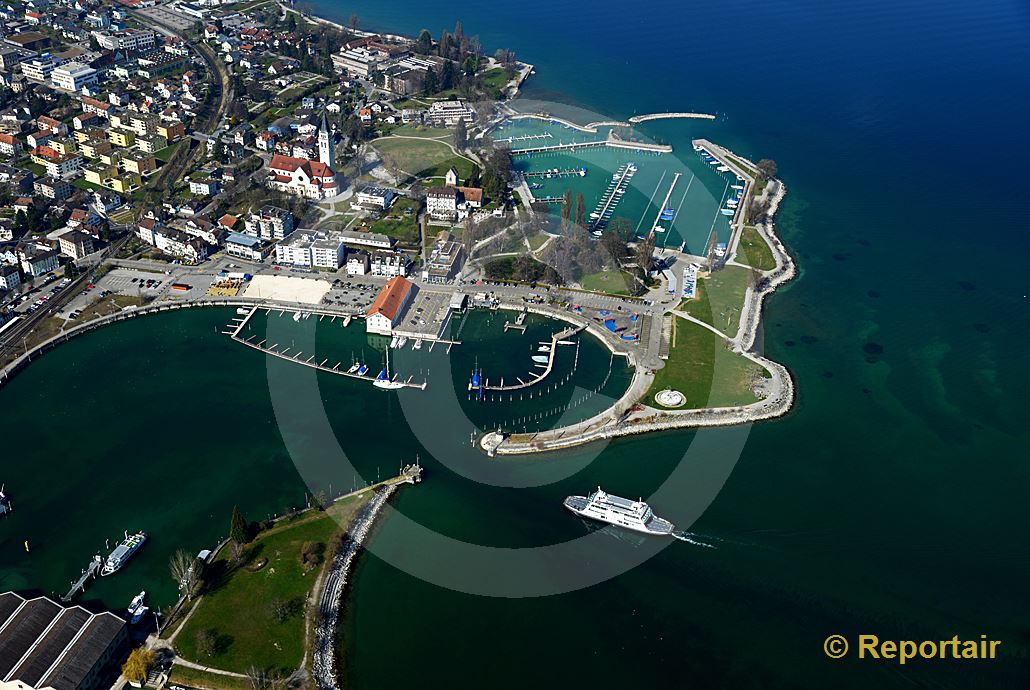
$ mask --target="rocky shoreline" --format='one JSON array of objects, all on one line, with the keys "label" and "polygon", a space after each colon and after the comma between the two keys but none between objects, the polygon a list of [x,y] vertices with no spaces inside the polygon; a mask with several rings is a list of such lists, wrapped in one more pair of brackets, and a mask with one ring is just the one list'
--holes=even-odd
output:
[{"label": "rocky shoreline", "polygon": [[339,686],[337,674],[336,643],[337,627],[341,618],[341,603],[353,565],[381,510],[397,488],[397,484],[390,484],[377,491],[375,495],[356,518],[341,550],[337,553],[324,577],[324,584],[317,614],[313,643],[312,664],[313,679],[318,690],[336,690]]}]

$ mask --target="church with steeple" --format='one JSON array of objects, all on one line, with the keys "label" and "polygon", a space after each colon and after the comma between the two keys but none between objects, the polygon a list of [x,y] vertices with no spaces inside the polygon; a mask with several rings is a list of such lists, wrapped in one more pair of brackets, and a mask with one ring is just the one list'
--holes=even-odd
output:
[{"label": "church with steeple", "polygon": [[323,111],[318,132],[318,161],[275,154],[268,167],[267,187],[311,199],[322,200],[336,195],[340,192],[335,169],[335,154],[332,134]]},{"label": "church with steeple", "polygon": [[320,126],[318,132],[318,139],[319,161],[335,171],[335,155],[331,132],[327,123],[325,112],[323,109]]}]

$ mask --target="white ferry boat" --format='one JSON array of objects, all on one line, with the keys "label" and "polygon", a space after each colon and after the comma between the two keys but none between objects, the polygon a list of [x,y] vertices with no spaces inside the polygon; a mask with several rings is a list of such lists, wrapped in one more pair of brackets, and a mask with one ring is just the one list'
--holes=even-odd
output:
[{"label": "white ferry boat", "polygon": [[599,488],[588,496],[570,496],[565,499],[564,506],[572,512],[578,515],[639,532],[654,535],[671,535],[674,529],[674,524],[655,515],[646,502],[634,501],[605,493]]},{"label": "white ferry boat", "polygon": [[141,531],[130,536],[126,531],[125,538],[112,552],[106,560],[101,573],[104,576],[112,575],[123,567],[135,553],[146,541],[147,537],[146,533]]}]

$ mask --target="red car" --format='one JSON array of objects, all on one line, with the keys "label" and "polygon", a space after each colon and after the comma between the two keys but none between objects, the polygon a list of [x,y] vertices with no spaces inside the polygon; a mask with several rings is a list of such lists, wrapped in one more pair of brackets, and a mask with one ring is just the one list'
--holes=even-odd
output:
[{"label": "red car", "polygon": [[93,289],[95,286],[96,285],[91,283],[87,285],[86,289],[89,290]]}]

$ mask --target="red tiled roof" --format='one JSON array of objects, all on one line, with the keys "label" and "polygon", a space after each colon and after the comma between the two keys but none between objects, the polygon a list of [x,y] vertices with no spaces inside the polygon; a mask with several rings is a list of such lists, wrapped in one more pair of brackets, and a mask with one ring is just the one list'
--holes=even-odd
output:
[{"label": "red tiled roof", "polygon": [[366,316],[371,316],[375,314],[382,314],[393,322],[404,305],[413,287],[412,283],[403,277],[398,276],[389,280],[366,312]]}]

